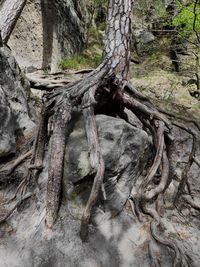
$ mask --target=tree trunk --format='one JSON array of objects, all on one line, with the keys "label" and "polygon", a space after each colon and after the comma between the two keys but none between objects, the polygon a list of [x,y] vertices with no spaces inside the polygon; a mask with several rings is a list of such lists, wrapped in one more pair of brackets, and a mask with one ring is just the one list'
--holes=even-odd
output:
[{"label": "tree trunk", "polygon": [[11,34],[24,7],[26,3],[26,0],[4,0],[0,5],[0,27],[2,39],[4,43],[7,43]]},{"label": "tree trunk", "polygon": [[[102,63],[93,71],[83,79],[64,88],[59,89],[54,92],[47,95],[45,106],[46,112],[55,113],[54,118],[54,129],[50,148],[49,163],[49,177],[47,193],[47,210],[46,223],[49,228],[52,228],[55,222],[59,206],[59,201],[65,145],[65,132],[64,127],[67,127],[70,114],[68,109],[66,120],[64,115],[57,116],[58,110],[66,110],[66,104],[72,106],[78,106],[84,110],[84,114],[86,125],[86,130],[90,152],[91,165],[94,169],[94,182],[90,196],[82,219],[81,230],[81,237],[84,241],[87,236],[89,222],[93,206],[95,205],[103,181],[104,171],[104,163],[99,144],[96,123],[94,116],[96,110],[101,113],[102,109],[115,116],[121,116],[123,112],[122,106],[127,108],[147,119],[155,118],[157,120],[162,121],[163,126],[170,127],[169,121],[153,107],[148,102],[148,105],[142,103],[136,99],[131,98],[127,91],[131,92],[135,97],[146,101],[145,97],[131,87],[127,82],[130,58],[131,22],[132,0],[122,1],[124,0],[109,0],[105,47],[103,55],[104,55]],[[36,146],[34,159],[35,163],[42,161],[42,154],[40,149],[45,146],[40,135],[45,136],[44,131],[40,129],[36,140]],[[152,168],[155,174],[160,164],[162,164],[162,158],[164,151],[164,144],[161,151],[159,149],[160,160],[159,164],[156,163]],[[160,195],[164,189],[167,178],[165,176],[164,183],[152,192],[153,197],[158,191]],[[149,197],[144,197],[142,202],[151,200]],[[106,99],[104,105],[102,102],[102,95]],[[160,134],[158,130],[158,135],[164,135],[164,131]],[[60,138],[61,144],[57,145]],[[38,164],[32,164],[37,168]],[[44,120],[42,117],[41,124]],[[142,191],[140,198],[144,192]]]},{"label": "tree trunk", "polygon": [[[56,100],[53,95],[49,98],[50,102],[55,101],[57,102],[56,106],[62,106],[65,102],[69,102],[73,105],[77,105],[78,103],[85,93],[92,88],[92,92],[86,99],[88,100],[83,105],[89,107],[93,105],[95,93],[97,90],[103,86],[108,86],[110,91],[115,99],[122,92],[123,84],[126,81],[129,67],[131,31],[130,27],[131,23],[131,0],[127,0],[125,4],[123,0],[118,1],[114,0],[111,0],[108,8],[108,23],[106,33],[107,38],[105,43],[104,56],[103,62],[91,73],[84,79],[79,82],[72,85],[58,95],[56,94]],[[101,154],[96,161],[94,160],[99,167],[96,168],[97,176],[94,180],[98,185],[94,184],[93,194],[89,199],[89,203],[85,211],[84,218],[82,225],[82,235],[85,239],[87,234],[86,225],[89,221],[91,211],[97,199],[99,191],[101,187],[103,173],[102,168],[103,164]],[[59,200],[58,196],[60,191],[60,186],[57,191],[55,190],[47,193],[47,203],[52,203],[51,205],[47,205],[47,225],[51,228],[55,222]],[[53,151],[50,156],[49,179],[53,180],[49,184],[57,183],[61,185],[60,180],[62,179],[61,172],[57,172],[52,171],[51,161],[52,163],[54,160]],[[94,143],[98,152],[99,150],[98,138],[96,136],[96,123],[94,119],[90,119],[93,121],[92,125],[94,132],[93,138],[97,139]],[[57,161],[57,166],[63,166],[63,157],[60,157]],[[94,118],[94,112],[87,111]],[[87,142],[91,143],[91,138],[90,137]],[[85,131],[91,131],[88,127]],[[94,153],[94,157],[98,156]],[[55,133],[53,133],[53,140]]]}]

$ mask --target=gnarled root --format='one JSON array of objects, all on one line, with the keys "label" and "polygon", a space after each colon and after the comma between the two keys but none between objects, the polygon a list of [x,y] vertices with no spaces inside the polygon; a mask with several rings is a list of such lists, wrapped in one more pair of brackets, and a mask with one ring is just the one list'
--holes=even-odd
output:
[{"label": "gnarled root", "polygon": [[63,169],[63,165],[65,150],[66,138],[67,126],[71,116],[72,107],[69,103],[65,103],[62,107],[58,108],[54,116],[54,127],[53,134],[51,140],[49,158],[48,182],[47,189],[47,194],[46,217],[46,223],[47,227],[52,228],[55,222],[57,215],[59,204],[60,197],[61,183]]},{"label": "gnarled root", "polygon": [[188,174],[193,163],[195,158],[197,147],[197,139],[198,141],[197,133],[193,130],[187,127],[186,126],[179,123],[174,123],[174,125],[175,125],[192,135],[192,148],[189,157],[188,161],[181,175],[181,180],[179,184],[178,190],[176,196],[174,200],[174,204],[176,205],[176,204],[179,200],[180,196],[184,193],[185,187],[188,183]]},{"label": "gnarled root", "polygon": [[[182,251],[180,247],[178,246],[174,240],[173,241],[169,239],[170,238],[165,239],[161,237],[165,229],[163,229],[163,227],[159,225],[157,225],[155,221],[152,221],[150,225],[150,232],[152,237],[157,243],[166,247],[173,251],[174,255],[174,259],[173,266],[176,267],[187,267],[191,266],[191,260],[188,255],[183,252]],[[156,262],[158,262],[159,258],[158,259]],[[159,232],[159,233],[156,232],[160,231]]]},{"label": "gnarled root", "polygon": [[86,94],[83,100],[83,104],[84,106],[88,105],[88,108],[84,109],[85,126],[89,148],[90,154],[90,159],[91,165],[95,173],[96,173],[93,184],[89,199],[86,205],[82,218],[80,235],[82,240],[85,241],[87,237],[88,233],[88,226],[91,215],[91,211],[97,200],[101,186],[103,182],[105,167],[103,158],[101,152],[98,140],[97,128],[95,119],[94,114],[94,109],[91,105],[94,98],[95,88],[92,89]]}]

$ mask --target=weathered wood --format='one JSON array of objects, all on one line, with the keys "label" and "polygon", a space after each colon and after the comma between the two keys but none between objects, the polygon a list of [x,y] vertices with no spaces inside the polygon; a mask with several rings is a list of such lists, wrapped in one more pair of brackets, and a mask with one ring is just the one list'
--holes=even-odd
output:
[{"label": "weathered wood", "polygon": [[34,148],[33,155],[31,160],[31,164],[29,167],[29,169],[42,169],[43,165],[43,159],[45,147],[45,145],[47,141],[47,133],[48,123],[49,113],[45,106],[43,106],[42,109],[41,113],[42,115],[40,121],[36,138],[34,144]]},{"label": "weathered wood", "polygon": [[[90,154],[90,160],[91,166],[95,172],[95,176],[92,188],[89,199],[86,205],[82,218],[80,235],[82,240],[85,241],[87,237],[88,233],[88,226],[91,215],[91,213],[92,209],[96,202],[103,182],[104,177],[105,167],[104,161],[101,152],[100,145],[99,145],[97,129],[94,113],[94,109],[93,107],[89,105],[83,112],[85,121],[85,126],[87,137]],[[95,92],[95,88],[92,88],[85,96],[83,100],[83,105],[89,104],[88,103],[88,102],[92,103],[93,101],[94,96]]]},{"label": "weathered wood", "polygon": [[164,145],[164,128],[165,126],[163,122],[161,121],[159,122],[158,123],[157,138],[158,141],[156,155],[154,159],[153,165],[151,166],[150,170],[144,180],[142,184],[141,183],[141,188],[143,189],[148,185],[155,175],[161,162],[162,157],[163,153]]},{"label": "weathered wood", "polygon": [[47,227],[52,228],[57,216],[59,206],[61,183],[63,172],[63,165],[65,149],[66,139],[67,126],[71,116],[71,111],[72,107],[69,103],[65,103],[65,105],[59,108],[55,114],[54,119],[54,127],[53,136],[51,137],[51,141],[49,155],[49,163],[48,178],[47,193],[46,216],[46,223]]}]

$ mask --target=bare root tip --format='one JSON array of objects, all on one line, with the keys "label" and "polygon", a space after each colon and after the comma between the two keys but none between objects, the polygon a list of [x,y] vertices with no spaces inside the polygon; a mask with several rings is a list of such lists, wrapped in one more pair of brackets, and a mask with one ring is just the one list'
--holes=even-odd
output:
[{"label": "bare root tip", "polygon": [[86,242],[88,237],[88,226],[86,225],[82,226],[81,224],[80,237],[82,241],[82,242]]},{"label": "bare root tip", "polygon": [[50,230],[54,229],[53,228],[53,223],[51,223],[46,220],[45,221],[45,226]]},{"label": "bare root tip", "polygon": [[35,170],[42,171],[44,167],[43,164],[35,165],[36,164],[32,165],[29,165],[28,168],[30,170]]},{"label": "bare root tip", "polygon": [[56,220],[55,216],[51,215],[53,214],[48,214],[48,210],[47,212],[45,222],[45,224],[47,228],[52,230],[52,229],[54,225]]},{"label": "bare root tip", "polygon": [[83,214],[82,220],[81,223],[80,236],[82,241],[85,242],[87,241],[88,234],[89,222],[90,218],[90,214],[88,212],[87,214]]}]

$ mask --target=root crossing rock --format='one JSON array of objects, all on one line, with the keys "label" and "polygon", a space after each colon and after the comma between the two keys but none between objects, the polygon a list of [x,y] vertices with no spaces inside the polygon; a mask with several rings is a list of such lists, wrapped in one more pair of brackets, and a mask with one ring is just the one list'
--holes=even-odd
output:
[{"label": "root crossing rock", "polygon": [[[144,169],[146,163],[151,155],[151,140],[147,134],[142,129],[136,128],[125,122],[124,120],[104,115],[97,115],[96,120],[99,139],[101,151],[105,162],[105,174],[104,179],[105,195],[104,197],[107,204],[113,215],[119,213],[122,209],[129,195],[132,188],[136,182],[138,177]],[[72,187],[68,184],[80,186],[81,182],[84,186],[84,182],[88,183],[88,179],[92,176],[93,170],[90,164],[89,155],[89,151],[82,116],[76,122],[73,131],[69,137],[65,155],[64,182],[64,194],[67,195]]]}]

